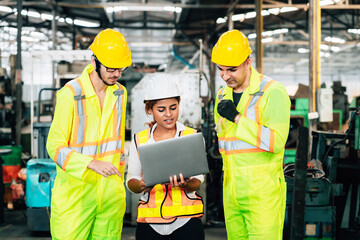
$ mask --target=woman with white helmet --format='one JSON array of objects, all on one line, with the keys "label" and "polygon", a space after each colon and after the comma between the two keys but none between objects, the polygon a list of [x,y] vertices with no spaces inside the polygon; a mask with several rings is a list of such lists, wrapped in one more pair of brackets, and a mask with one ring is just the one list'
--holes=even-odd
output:
[{"label": "woman with white helmet", "polygon": [[178,137],[195,133],[196,130],[185,126],[181,123],[177,121],[179,114],[180,92],[176,82],[172,79],[166,79],[159,78],[149,80],[147,83],[146,93],[144,101],[146,114],[153,116],[153,122],[148,123],[149,128],[134,135],[131,145],[128,167],[127,184],[129,190],[135,193],[141,193],[138,209],[136,236],[136,240],[149,239],[204,239],[204,232],[201,220],[203,213],[203,205],[202,198],[195,193],[204,179],[204,175],[198,175],[185,179],[181,174],[179,179],[175,176],[169,176],[169,183],[165,184],[160,184],[150,187],[147,186],[142,177],[142,169],[137,147],[141,145]]}]

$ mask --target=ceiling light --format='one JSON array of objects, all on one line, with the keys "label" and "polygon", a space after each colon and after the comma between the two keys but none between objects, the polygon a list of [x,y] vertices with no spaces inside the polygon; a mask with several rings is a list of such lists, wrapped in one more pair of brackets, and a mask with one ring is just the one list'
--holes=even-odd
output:
[{"label": "ceiling light", "polygon": [[145,5],[137,6],[133,5],[135,6],[119,6],[109,7],[105,8],[106,12],[109,13],[123,11],[151,11],[162,12],[166,11],[171,12],[175,12],[179,13],[183,10],[182,9],[181,7],[167,6],[157,6]]},{"label": "ceiling light", "polygon": [[360,29],[348,29],[348,31],[349,33],[360,34]]},{"label": "ceiling light", "polygon": [[226,17],[224,18],[218,18],[216,21],[217,24],[225,23],[226,21]]},{"label": "ceiling light", "polygon": [[272,36],[273,35],[273,31],[264,31],[266,32],[262,32],[262,36]]},{"label": "ceiling light", "polygon": [[280,13],[291,12],[291,11],[295,11],[300,10],[298,8],[294,7],[283,7],[280,9]]},{"label": "ceiling light", "polygon": [[249,12],[245,14],[245,19],[255,18],[256,16],[256,12]]},{"label": "ceiling light", "polygon": [[257,35],[256,33],[253,33],[248,35],[248,39],[254,39],[258,36]]},{"label": "ceiling light", "polygon": [[4,12],[8,12],[9,13],[13,12],[13,11],[10,7],[0,6],[0,11]]},{"label": "ceiling light", "polygon": [[66,23],[71,24],[73,24],[73,20],[71,18],[67,18],[65,19]]},{"label": "ceiling light", "polygon": [[28,16],[36,18],[40,18],[40,13],[32,11],[28,11],[27,14]]},{"label": "ceiling light", "polygon": [[324,51],[329,50],[330,47],[329,46],[324,44],[320,44],[320,49],[322,50],[326,50]]},{"label": "ceiling light", "polygon": [[327,53],[321,52],[318,54],[322,57],[329,57],[330,55],[330,53]]},{"label": "ceiling light", "polygon": [[[270,36],[278,34],[290,32],[289,31],[287,28],[283,28],[281,29],[277,29],[272,31],[268,31],[262,32],[262,36]],[[255,39],[257,35],[255,34],[257,33],[252,33],[248,35],[248,39]]]},{"label": "ceiling light", "polygon": [[127,11],[128,9],[127,7],[121,6],[116,6],[112,7],[109,7],[105,8],[106,12],[109,13],[124,11]]},{"label": "ceiling light", "polygon": [[343,44],[341,43],[345,43],[345,40],[340,38],[334,37],[332,37],[328,36],[327,38],[326,36],[324,40],[328,42],[338,43]]},{"label": "ceiling light", "polygon": [[99,27],[100,25],[99,23],[87,21],[84,20],[74,19],[74,25],[88,27]]},{"label": "ceiling light", "polygon": [[39,42],[39,39],[27,36],[22,36],[21,39],[22,41],[35,42]]},{"label": "ceiling light", "polygon": [[232,18],[233,21],[241,21],[242,22],[245,18],[245,14],[235,14],[237,15],[233,15]]},{"label": "ceiling light", "polygon": [[298,53],[301,53],[306,54],[304,53],[309,53],[309,49],[301,48],[299,48],[298,51]]},{"label": "ceiling light", "polygon": [[289,29],[285,28],[281,28],[283,29],[277,29],[273,31],[275,33],[273,34],[278,34],[285,33],[289,32]]},{"label": "ceiling light", "polygon": [[274,15],[278,15],[280,13],[280,9],[278,8],[271,8],[273,9],[268,9],[268,12]]},{"label": "ceiling light", "polygon": [[43,38],[44,37],[44,33],[35,31],[31,31],[30,34],[32,37]]},{"label": "ceiling light", "polygon": [[332,46],[330,47],[331,51],[335,52],[339,52],[340,51],[340,47],[336,46]]},{"label": "ceiling light", "polygon": [[166,6],[164,8],[165,11],[174,12],[180,13],[182,10],[182,8],[180,7]]},{"label": "ceiling light", "polygon": [[270,12],[266,10],[262,10],[261,13],[262,16],[266,16],[270,15]]},{"label": "ceiling light", "polygon": [[321,6],[333,5],[334,3],[334,1],[330,0],[321,0],[319,3],[320,7]]},{"label": "ceiling light", "polygon": [[40,16],[42,20],[48,20],[52,21],[53,19],[53,15],[44,13],[43,12]]}]

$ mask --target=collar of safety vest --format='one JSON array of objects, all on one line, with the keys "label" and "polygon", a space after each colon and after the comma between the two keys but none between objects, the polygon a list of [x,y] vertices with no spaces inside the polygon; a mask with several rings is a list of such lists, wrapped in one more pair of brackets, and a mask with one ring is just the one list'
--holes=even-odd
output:
[{"label": "collar of safety vest", "polygon": [[[93,65],[92,64],[88,64],[83,71],[80,77],[81,80],[83,84],[85,96],[88,97],[94,96],[95,94],[95,92],[89,76],[89,75],[94,69]],[[113,92],[119,89],[118,88],[118,87],[115,83],[115,85],[107,87],[107,91],[110,90]]]},{"label": "collar of safety vest", "polygon": [[[252,66],[251,68],[251,72],[250,83],[248,87],[244,92],[248,93],[249,94],[253,94],[259,91],[260,91],[260,83],[263,75],[259,74]],[[232,99],[232,94],[233,89],[228,87],[227,85],[226,85],[223,93],[224,99]],[[230,92],[231,94],[229,94]]]},{"label": "collar of safety vest", "polygon": [[262,79],[261,74],[259,74],[252,66],[251,69],[251,73],[249,89],[249,94],[253,94],[259,91],[260,91],[260,87],[261,77]]}]

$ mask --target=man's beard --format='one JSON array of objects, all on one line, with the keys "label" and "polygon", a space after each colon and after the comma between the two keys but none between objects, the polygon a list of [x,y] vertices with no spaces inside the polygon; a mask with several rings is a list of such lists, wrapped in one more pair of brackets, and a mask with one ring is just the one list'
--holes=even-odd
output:
[{"label": "man's beard", "polygon": [[116,81],[114,84],[110,84],[104,81],[101,75],[100,71],[98,72],[97,72],[99,77],[103,82],[104,84],[108,86],[112,86],[116,84]]}]

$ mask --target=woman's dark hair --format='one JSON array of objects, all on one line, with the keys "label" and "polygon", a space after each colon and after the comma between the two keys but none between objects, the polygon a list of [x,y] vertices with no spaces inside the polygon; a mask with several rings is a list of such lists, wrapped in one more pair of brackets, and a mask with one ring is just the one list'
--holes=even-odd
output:
[{"label": "woman's dark hair", "polygon": [[[148,100],[146,101],[145,102],[145,111],[146,115],[150,115],[150,112],[149,111],[151,110],[158,100]],[[146,124],[150,127],[148,128],[152,128],[156,122],[154,119],[152,122],[148,122],[144,124]],[[178,102],[179,104],[180,100],[180,97],[178,96],[179,97],[174,97]]]}]

